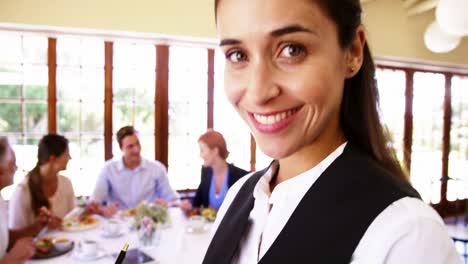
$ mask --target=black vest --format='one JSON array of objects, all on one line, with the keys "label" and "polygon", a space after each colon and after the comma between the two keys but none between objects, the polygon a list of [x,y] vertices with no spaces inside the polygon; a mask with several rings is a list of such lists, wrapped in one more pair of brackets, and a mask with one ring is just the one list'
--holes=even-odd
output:
[{"label": "black vest", "polygon": [[[353,252],[367,229],[372,222],[385,208],[398,199],[408,196],[419,198],[419,194],[407,183],[394,177],[367,156],[348,143],[344,151],[322,174],[306,193],[274,242],[258,263],[264,264],[277,263],[292,263],[339,264],[350,263]],[[233,258],[237,252],[239,243],[249,224],[249,215],[254,205],[253,190],[260,177],[265,173],[266,169],[252,175],[244,184],[230,206],[220,224],[210,244],[202,264],[231,264]]]}]

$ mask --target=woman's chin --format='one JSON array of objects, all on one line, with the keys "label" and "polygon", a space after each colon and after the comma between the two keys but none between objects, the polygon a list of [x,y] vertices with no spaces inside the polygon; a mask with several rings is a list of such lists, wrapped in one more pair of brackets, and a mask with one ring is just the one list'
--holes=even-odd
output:
[{"label": "woman's chin", "polygon": [[292,153],[287,147],[283,145],[270,144],[267,146],[261,147],[263,146],[259,145],[262,152],[269,157],[273,159],[278,160],[285,158],[291,155]]}]

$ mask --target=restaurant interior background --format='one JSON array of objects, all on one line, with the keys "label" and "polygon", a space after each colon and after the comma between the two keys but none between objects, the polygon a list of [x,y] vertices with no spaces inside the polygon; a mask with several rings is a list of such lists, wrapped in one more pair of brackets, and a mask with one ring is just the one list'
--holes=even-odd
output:
[{"label": "restaurant interior background", "polygon": [[[17,154],[19,170],[15,176],[15,184],[22,180],[25,173],[34,166],[37,141],[46,132],[58,132],[69,138],[72,159],[64,174],[72,180],[77,195],[89,195],[105,160],[118,156],[120,151],[114,137],[116,130],[124,125],[133,124],[140,132],[144,156],[162,161],[168,168],[171,185],[181,191],[193,190],[199,185],[201,164],[197,142],[197,137],[208,128],[214,128],[225,135],[231,153],[228,160],[245,169],[264,168],[270,161],[257,147],[247,128],[224,98],[223,85],[223,56],[216,48],[216,34],[212,0],[141,0],[137,1],[109,0],[58,1],[54,0],[0,0],[0,133],[8,135]],[[431,52],[424,44],[424,33],[435,17],[434,9],[424,7],[411,16],[407,13],[425,1],[370,0],[364,4],[364,22],[367,29],[370,45],[378,64],[377,79],[381,96],[382,119],[392,133],[399,158],[410,169],[411,181],[427,202],[432,204],[444,216],[466,213],[468,193],[468,37],[464,37],[455,49],[446,53]],[[15,186],[10,186],[1,192],[7,200]]]}]

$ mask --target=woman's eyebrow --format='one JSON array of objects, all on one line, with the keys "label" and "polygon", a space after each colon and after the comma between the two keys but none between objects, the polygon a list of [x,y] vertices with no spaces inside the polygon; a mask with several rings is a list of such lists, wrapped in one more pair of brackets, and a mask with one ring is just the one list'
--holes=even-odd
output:
[{"label": "woman's eyebrow", "polygon": [[[270,35],[274,37],[279,37],[284,35],[296,33],[301,32],[308,33],[316,35],[318,35],[316,31],[297,24],[292,24],[294,25],[289,25],[272,31],[271,30]],[[221,40],[219,45],[220,47],[230,45],[237,45],[242,43],[240,40],[236,39],[229,38],[227,39],[223,39]]]},{"label": "woman's eyebrow", "polygon": [[297,24],[292,24],[294,25],[289,25],[272,31],[270,34],[270,35],[274,37],[278,37],[289,34],[301,32],[310,33],[316,35],[318,35],[316,31],[313,30]]},{"label": "woman's eyebrow", "polygon": [[241,41],[240,40],[232,39],[222,39],[220,42],[219,46],[222,47],[222,46],[231,45],[237,45],[241,43]]}]

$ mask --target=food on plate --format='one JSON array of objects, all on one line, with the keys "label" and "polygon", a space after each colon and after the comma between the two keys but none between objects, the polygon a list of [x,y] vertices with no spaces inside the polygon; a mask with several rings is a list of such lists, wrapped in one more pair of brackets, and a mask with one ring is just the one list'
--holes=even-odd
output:
[{"label": "food on plate", "polygon": [[66,230],[82,230],[90,228],[98,225],[99,221],[95,216],[87,214],[80,214],[63,220],[63,228]]},{"label": "food on plate", "polygon": [[135,208],[129,208],[131,209],[127,209],[122,211],[122,215],[125,216],[131,217],[136,216],[137,212],[137,209]]},{"label": "food on plate", "polygon": [[36,255],[47,255],[53,248],[54,247],[53,240],[52,238],[44,237],[43,238],[37,239],[35,243],[36,253]]},{"label": "food on plate", "polygon": [[206,208],[201,210],[201,214],[206,220],[210,221],[214,221],[216,219],[217,211],[215,209],[211,208]]}]

